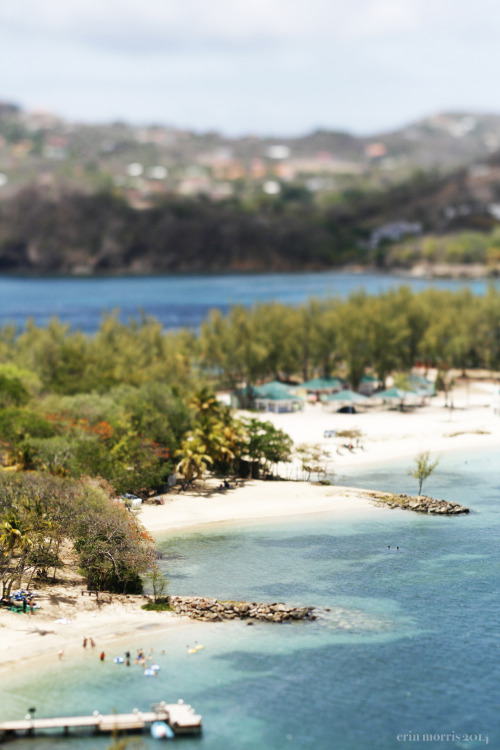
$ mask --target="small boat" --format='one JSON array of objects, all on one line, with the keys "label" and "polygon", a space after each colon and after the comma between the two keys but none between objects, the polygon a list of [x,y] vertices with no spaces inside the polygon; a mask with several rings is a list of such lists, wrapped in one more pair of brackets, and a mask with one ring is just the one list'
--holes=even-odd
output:
[{"label": "small boat", "polygon": [[154,739],[171,739],[175,736],[173,731],[167,723],[162,721],[157,721],[152,724],[151,729],[151,734]]}]

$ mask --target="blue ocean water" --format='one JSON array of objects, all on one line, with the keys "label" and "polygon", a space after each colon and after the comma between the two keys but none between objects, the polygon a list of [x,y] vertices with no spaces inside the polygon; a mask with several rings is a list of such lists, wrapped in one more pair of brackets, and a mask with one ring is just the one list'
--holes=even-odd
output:
[{"label": "blue ocean water", "polygon": [[[446,454],[423,488],[430,495],[464,503],[473,510],[467,517],[441,518],[394,510],[363,520],[336,520],[328,513],[253,526],[225,525],[157,540],[172,593],[314,605],[324,609],[317,621],[288,624],[198,623],[177,632],[145,630],[138,637],[121,639],[105,648],[109,656],[140,648],[152,648],[161,668],[158,678],[146,679],[139,668],[99,662],[96,654],[84,653],[65,662],[54,661],[45,671],[20,668],[2,688],[1,717],[23,716],[28,706],[36,706],[38,715],[147,708],[151,701],[185,699],[204,717],[203,737],[181,740],[184,750],[279,750],[290,747],[319,750],[390,750],[408,745],[420,748],[455,748],[500,747],[499,621],[500,547],[500,483],[498,456],[492,452]],[[402,461],[337,478],[338,483],[415,493],[415,480],[407,475],[411,462]],[[16,741],[16,748],[58,748],[83,750],[108,747],[104,738],[41,738]],[[190,656],[185,645],[196,640],[205,648]],[[142,737],[144,747],[156,746],[152,738]]]},{"label": "blue ocean water", "polygon": [[42,278],[0,277],[0,325],[9,322],[22,327],[31,316],[38,325],[45,325],[54,316],[85,332],[95,332],[104,313],[119,309],[121,319],[136,318],[142,311],[159,319],[166,329],[199,326],[212,308],[227,311],[234,303],[249,306],[262,301],[277,301],[296,306],[312,297],[345,296],[362,289],[371,294],[377,294],[404,284],[416,291],[432,286],[437,288],[454,289],[467,286],[476,294],[484,294],[490,281],[468,281],[409,279],[386,274],[353,273],[333,271],[327,272],[284,274],[273,273],[268,274],[186,275],[146,277]]}]

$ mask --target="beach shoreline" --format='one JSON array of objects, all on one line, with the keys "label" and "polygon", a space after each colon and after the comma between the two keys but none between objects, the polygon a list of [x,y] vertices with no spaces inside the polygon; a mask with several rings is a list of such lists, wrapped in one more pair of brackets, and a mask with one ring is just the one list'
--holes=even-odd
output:
[{"label": "beach shoreline", "polygon": [[[491,387],[472,385],[454,393],[454,410],[447,409],[440,398],[412,412],[376,411],[363,414],[340,414],[328,412],[320,404],[308,406],[303,412],[292,414],[264,414],[260,416],[289,433],[295,443],[319,444],[330,454],[332,474],[349,478],[349,472],[408,457],[409,469],[418,452],[429,451],[433,460],[450,452],[467,450],[474,451],[500,446],[500,418],[490,407]],[[197,491],[173,492],[163,496],[164,505],[143,504],[138,518],[154,537],[183,533],[210,531],[218,526],[259,524],[320,514],[332,515],[340,520],[382,518],[385,513],[400,512],[377,505],[369,492],[350,487],[295,481],[242,480],[235,489],[221,489],[220,480],[210,479]],[[187,628],[199,624],[171,613],[141,610],[146,597],[103,594],[100,602],[80,592],[85,585],[80,579],[65,583],[42,588],[38,600],[41,608],[33,614],[0,610],[0,641],[3,657],[0,673],[5,674],[17,663],[38,660],[41,666],[49,659],[57,659],[59,650],[63,650],[65,660],[82,649],[83,638],[93,637],[96,643],[96,657],[115,640],[129,635],[138,637],[144,628],[160,629]],[[346,447],[348,439],[338,435],[350,431],[360,431],[359,445],[350,450]],[[302,479],[300,467],[297,462],[288,470],[293,480]],[[324,431],[333,429],[338,434],[332,438],[324,438]],[[373,487],[373,491],[383,491],[384,487]]]}]

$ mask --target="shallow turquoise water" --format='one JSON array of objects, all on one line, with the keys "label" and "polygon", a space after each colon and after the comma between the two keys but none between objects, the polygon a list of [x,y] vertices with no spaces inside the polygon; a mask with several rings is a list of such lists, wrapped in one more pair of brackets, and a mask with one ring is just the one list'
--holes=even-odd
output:
[{"label": "shallow turquoise water", "polygon": [[[411,741],[412,746],[430,748],[470,748],[486,745],[500,748],[499,687],[500,479],[496,454],[446,456],[423,488],[431,495],[465,503],[475,511],[466,517],[435,518],[402,511],[385,512],[367,521],[335,521],[326,515],[252,527],[224,527],[209,533],[192,533],[160,541],[172,592],[306,604],[330,608],[317,621],[289,624],[200,623],[186,631],[159,634],[145,630],[138,642],[117,642],[115,652],[152,647],[162,669],[156,680],[144,678],[139,668],[98,663],[97,655],[83,654],[72,663],[53,663],[45,674],[20,673],[2,688],[1,717],[23,716],[28,706],[36,705],[38,715],[145,708],[156,699],[189,701],[204,717],[204,733],[201,739],[182,739],[183,749],[278,750],[289,747],[348,750],[388,750],[409,744],[397,739],[398,735],[483,735],[482,741]],[[414,492],[414,480],[407,476],[408,461],[366,472],[349,473],[346,484]],[[36,738],[36,748],[105,748],[108,743],[103,738]],[[195,655],[187,655],[186,640],[202,642],[204,649]],[[15,744],[21,750],[35,745],[22,739]],[[145,747],[157,745],[144,735]]]}]

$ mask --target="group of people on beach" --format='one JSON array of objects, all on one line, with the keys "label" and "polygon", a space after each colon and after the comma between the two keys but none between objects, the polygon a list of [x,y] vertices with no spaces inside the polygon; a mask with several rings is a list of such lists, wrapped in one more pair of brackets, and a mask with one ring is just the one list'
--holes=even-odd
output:
[{"label": "group of people on beach", "polygon": [[[134,663],[142,667],[147,672],[156,675],[160,668],[159,666],[153,663],[153,649],[150,649],[147,657],[143,648],[139,648]],[[131,653],[127,650],[124,657],[114,657],[114,662],[118,664],[125,663],[126,667],[131,665]],[[186,646],[187,652],[192,655],[205,648],[195,640],[194,647]],[[85,636],[83,639],[83,648],[95,648],[96,644],[92,637]],[[104,649],[99,656],[100,661],[103,662],[107,659]],[[58,659],[62,660],[64,656],[64,649],[58,650]],[[162,655],[165,655],[165,650],[162,650]],[[148,668],[148,662],[151,662],[151,666]]]},{"label": "group of people on beach", "polygon": [[1,606],[9,607],[17,609],[18,612],[21,607],[24,614],[29,608],[30,615],[34,613],[35,605],[34,598],[36,594],[27,590],[20,589],[13,594],[3,596],[0,602]]}]

